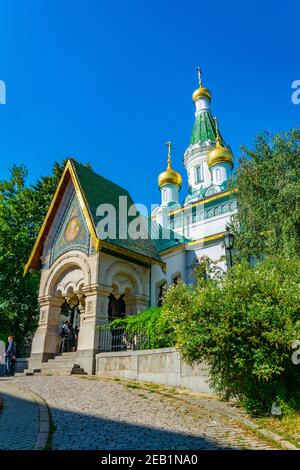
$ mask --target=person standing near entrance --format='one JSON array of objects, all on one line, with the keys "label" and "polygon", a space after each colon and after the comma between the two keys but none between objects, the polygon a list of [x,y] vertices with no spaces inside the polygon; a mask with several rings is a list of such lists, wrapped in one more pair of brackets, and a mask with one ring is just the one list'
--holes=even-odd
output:
[{"label": "person standing near entrance", "polygon": [[14,375],[14,370],[16,358],[16,347],[15,345],[13,336],[9,336],[8,339],[8,344],[6,348],[5,354],[6,364],[6,375],[9,376]]},{"label": "person standing near entrance", "polygon": [[68,341],[69,331],[68,324],[68,320],[65,320],[65,321],[61,329],[61,331],[60,335],[62,338],[62,342],[60,348],[60,353],[68,352]]},{"label": "person standing near entrance", "polygon": [[67,325],[68,327],[69,332],[67,337],[69,349],[69,351],[73,351],[74,344],[75,338],[75,336],[74,329],[71,322],[69,321]]}]

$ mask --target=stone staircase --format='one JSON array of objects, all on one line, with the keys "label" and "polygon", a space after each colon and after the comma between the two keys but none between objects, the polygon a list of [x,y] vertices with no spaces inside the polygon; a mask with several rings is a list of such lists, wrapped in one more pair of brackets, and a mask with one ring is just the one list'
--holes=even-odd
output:
[{"label": "stone staircase", "polygon": [[52,359],[49,359],[48,362],[42,363],[42,367],[39,369],[27,369],[21,374],[15,374],[18,375],[41,375],[45,376],[49,375],[63,376],[67,376],[75,374],[80,375],[84,375],[87,373],[76,362],[76,352],[65,353],[59,354]]}]

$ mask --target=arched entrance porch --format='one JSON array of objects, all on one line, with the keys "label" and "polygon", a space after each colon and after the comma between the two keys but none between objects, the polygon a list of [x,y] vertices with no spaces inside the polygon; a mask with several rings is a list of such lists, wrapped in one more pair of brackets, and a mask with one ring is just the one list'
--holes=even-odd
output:
[{"label": "arched entrance porch", "polygon": [[40,321],[33,342],[30,360],[30,368],[40,368],[42,363],[55,356],[59,351],[61,340],[59,334],[62,321],[61,308],[66,303],[70,306],[78,305],[79,313],[72,319],[79,324],[79,334],[76,361],[86,372],[92,373],[94,369],[94,361],[95,355],[101,348],[101,325],[107,325],[113,317],[135,314],[149,306],[149,271],[144,268],[102,253],[88,256],[83,253],[74,251],[61,256],[49,269],[42,271],[39,300],[40,304]]},{"label": "arched entrance porch", "polygon": [[40,314],[38,327],[33,340],[30,361],[30,368],[40,367],[42,362],[44,362],[58,354],[60,349],[62,339],[60,336],[61,327],[64,319],[68,318],[79,325],[81,317],[85,310],[85,297],[84,289],[90,281],[90,270],[85,258],[84,254],[70,256],[70,253],[57,260],[50,269],[42,272],[39,296]]}]

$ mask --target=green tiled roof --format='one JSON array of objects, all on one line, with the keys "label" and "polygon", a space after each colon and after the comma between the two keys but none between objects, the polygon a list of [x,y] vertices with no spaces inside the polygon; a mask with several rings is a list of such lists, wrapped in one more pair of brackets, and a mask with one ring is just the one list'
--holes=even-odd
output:
[{"label": "green tiled roof", "polygon": [[[127,209],[134,204],[132,199],[127,190],[94,172],[72,159],[72,163],[76,173],[82,191],[84,195],[93,221],[96,228],[100,217],[96,217],[96,212],[99,205],[105,203],[112,204],[115,208],[117,216],[116,220],[117,230],[117,235],[116,239],[106,239],[105,241],[111,244],[128,250],[158,261],[161,261],[156,242],[149,237],[146,239],[142,239],[132,240],[131,238],[121,239],[118,237],[119,209],[119,196],[127,196]],[[130,222],[130,218],[128,216],[128,222]]]},{"label": "green tiled roof", "polygon": [[199,142],[204,142],[208,140],[216,141],[216,130],[214,121],[212,116],[210,112],[204,111],[196,116],[190,140],[190,144],[195,144]]}]

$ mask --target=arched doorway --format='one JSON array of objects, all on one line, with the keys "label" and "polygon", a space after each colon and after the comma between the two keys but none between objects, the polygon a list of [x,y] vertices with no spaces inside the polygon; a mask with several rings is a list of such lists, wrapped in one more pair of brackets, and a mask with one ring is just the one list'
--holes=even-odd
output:
[{"label": "arched doorway", "polygon": [[126,314],[126,304],[124,299],[125,295],[125,294],[116,297],[112,292],[109,296],[108,309],[108,319],[109,323],[115,319],[120,318],[124,318]]},{"label": "arched doorway", "polygon": [[[55,354],[62,352],[62,345],[66,338],[64,335],[63,325],[67,324],[70,331],[68,348],[63,348],[63,352],[70,352],[76,350],[80,333],[81,325],[81,318],[85,308],[85,295],[83,291],[85,284],[85,275],[83,269],[77,264],[66,263],[66,265],[61,267],[54,271],[48,282],[48,294],[46,298],[52,308],[47,317],[51,317],[52,329],[52,334],[54,339],[54,331],[56,334],[55,346],[53,352]],[[55,309],[53,308],[55,304]]]}]

